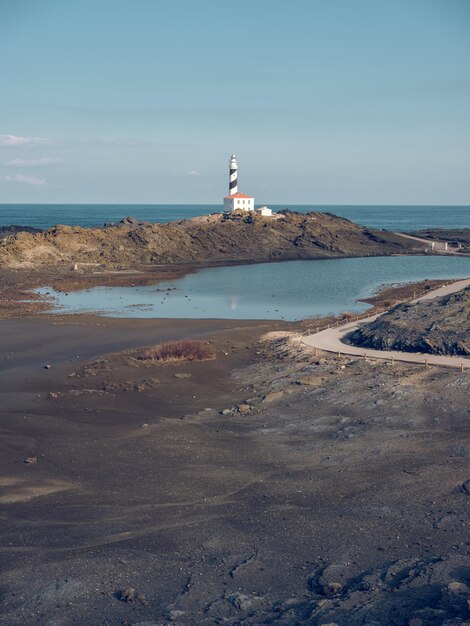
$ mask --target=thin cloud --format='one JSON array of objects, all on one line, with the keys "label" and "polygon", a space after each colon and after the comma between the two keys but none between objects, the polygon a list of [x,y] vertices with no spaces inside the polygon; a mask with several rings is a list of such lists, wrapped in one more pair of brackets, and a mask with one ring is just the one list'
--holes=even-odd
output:
[{"label": "thin cloud", "polygon": [[143,140],[137,139],[131,139],[112,137],[98,137],[95,138],[84,140],[84,144],[85,143],[100,145],[107,147],[139,147],[147,144],[148,142]]},{"label": "thin cloud", "polygon": [[50,139],[41,137],[32,137],[20,136],[5,134],[0,134],[0,146],[17,146],[40,145],[49,145],[53,142]]},{"label": "thin cloud", "polygon": [[33,176],[29,175],[17,174],[13,176],[9,175],[0,176],[0,180],[5,182],[20,183],[27,184],[35,186],[39,186],[47,184],[46,179]]},{"label": "thin cloud", "polygon": [[84,145],[82,144],[97,145],[107,147],[135,148],[150,144],[150,142],[146,140],[131,138],[111,137],[107,136],[78,139],[69,139],[63,138],[59,140],[53,140],[49,138],[34,136],[20,136],[8,134],[0,134],[0,146],[11,147],[55,146],[59,145],[63,146]]},{"label": "thin cloud", "polygon": [[21,158],[10,160],[5,164],[9,167],[19,167],[36,168],[40,167],[58,165],[63,164],[66,160],[59,158],[53,158],[43,157],[45,158],[33,159],[21,159]]},{"label": "thin cloud", "polygon": [[198,171],[193,169],[187,172],[183,172],[181,171],[169,173],[168,175],[175,176],[185,176],[183,177],[190,176],[201,176],[201,172]]}]

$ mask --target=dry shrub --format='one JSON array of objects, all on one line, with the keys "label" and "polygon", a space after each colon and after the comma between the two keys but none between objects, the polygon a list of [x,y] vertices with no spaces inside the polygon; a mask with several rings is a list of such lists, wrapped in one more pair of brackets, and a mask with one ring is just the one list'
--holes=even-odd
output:
[{"label": "dry shrub", "polygon": [[179,340],[181,341],[165,342],[143,350],[137,358],[145,360],[170,361],[201,361],[215,359],[215,354],[206,342],[194,340]]},{"label": "dry shrub", "polygon": [[349,320],[353,318],[354,316],[354,314],[350,312],[346,311],[341,314],[341,320]]}]

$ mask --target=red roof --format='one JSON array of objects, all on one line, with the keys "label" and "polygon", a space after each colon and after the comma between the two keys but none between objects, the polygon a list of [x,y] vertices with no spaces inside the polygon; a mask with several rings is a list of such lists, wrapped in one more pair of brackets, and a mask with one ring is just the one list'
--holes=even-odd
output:
[{"label": "red roof", "polygon": [[252,199],[255,197],[240,193],[229,195],[224,197],[227,198],[239,198]]}]

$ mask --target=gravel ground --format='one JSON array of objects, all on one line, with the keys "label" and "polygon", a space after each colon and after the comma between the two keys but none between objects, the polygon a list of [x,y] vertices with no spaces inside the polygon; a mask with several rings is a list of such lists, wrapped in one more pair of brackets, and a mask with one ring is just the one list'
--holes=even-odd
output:
[{"label": "gravel ground", "polygon": [[[268,324],[198,321],[175,325],[173,321],[107,319],[75,317],[64,320],[3,320],[0,388],[2,412],[1,467],[2,494],[0,624],[74,626],[92,624],[261,625],[461,626],[470,622],[468,519],[470,496],[469,375],[451,371],[313,355],[300,345],[286,323],[260,342]],[[187,336],[209,341],[218,356],[213,362],[136,365],[126,349]]]}]

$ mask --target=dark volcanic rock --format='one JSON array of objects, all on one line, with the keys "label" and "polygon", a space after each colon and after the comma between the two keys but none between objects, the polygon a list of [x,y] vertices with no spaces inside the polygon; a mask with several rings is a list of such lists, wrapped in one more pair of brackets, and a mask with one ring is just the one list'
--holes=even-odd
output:
[{"label": "dark volcanic rock", "polygon": [[413,304],[401,304],[394,307],[388,312],[372,322],[362,326],[347,337],[349,344],[381,350],[394,350],[446,355],[470,355],[470,287],[463,290],[453,294],[432,300],[426,300]]},{"label": "dark volcanic rock", "polygon": [[441,229],[437,228],[435,229],[425,229],[412,232],[411,234],[415,236],[437,241],[447,241],[452,246],[459,247],[461,252],[470,252],[470,228],[452,229]]},{"label": "dark volcanic rock", "polygon": [[144,225],[144,222],[142,222],[131,216],[128,216],[119,221],[119,225],[122,226],[140,226]]},{"label": "dark volcanic rock", "polygon": [[31,234],[23,232],[0,243],[0,265],[13,268],[66,267],[77,263],[98,264],[105,267],[127,267],[149,263],[162,265],[175,264],[249,262],[258,261],[381,255],[419,252],[420,246],[393,233],[367,229],[342,218],[324,213],[303,214],[291,212],[272,218],[238,212],[227,214],[213,214],[182,221],[163,224],[142,223],[127,217],[117,227],[87,228],[59,226],[40,233]]},{"label": "dark volcanic rock", "polygon": [[366,624],[389,626],[455,626],[467,624],[468,608],[468,561],[458,556],[445,555],[424,559],[412,558],[395,561],[363,573],[349,581],[342,593],[332,600],[325,600],[314,594],[311,599],[292,605],[285,610],[280,606],[278,620],[256,622],[266,624],[277,624],[285,626],[362,626]]},{"label": "dark volcanic rock", "polygon": [[4,239],[10,236],[15,235],[20,232],[34,233],[38,233],[43,232],[42,229],[38,229],[33,227],[28,226],[14,225],[10,225],[8,226],[0,226],[0,239]]}]

